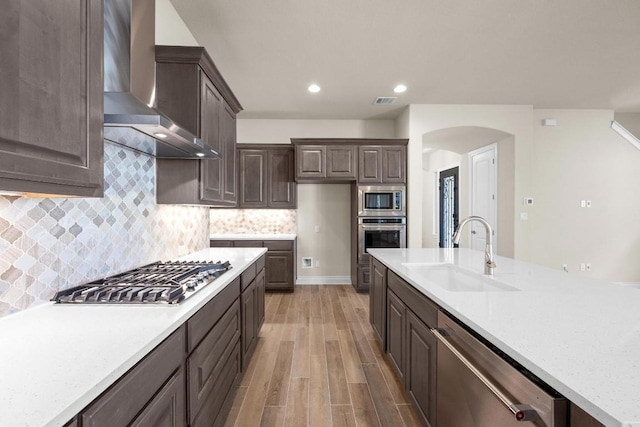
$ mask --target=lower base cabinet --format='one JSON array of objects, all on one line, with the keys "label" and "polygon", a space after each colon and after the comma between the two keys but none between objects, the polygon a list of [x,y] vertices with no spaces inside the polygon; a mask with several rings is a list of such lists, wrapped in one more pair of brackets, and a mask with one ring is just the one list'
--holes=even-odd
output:
[{"label": "lower base cabinet", "polygon": [[184,426],[199,427],[222,426],[225,422],[232,405],[243,371],[247,367],[256,345],[259,332],[264,320],[265,260],[263,256],[253,264],[153,350],[105,392],[69,422],[66,426],[99,427],[123,427],[127,426],[144,427],[177,427]]},{"label": "lower base cabinet", "polygon": [[292,240],[228,240],[210,239],[210,247],[265,247],[269,250],[265,255],[265,278],[264,291],[287,292],[293,292],[296,278],[296,248],[297,244],[296,239]]},{"label": "lower base cabinet", "polygon": [[[422,418],[423,425],[436,426],[436,397],[437,341],[429,327],[436,327],[437,307],[396,275],[374,260],[372,264],[373,275],[372,292],[371,309],[382,312],[372,316],[373,321],[378,317],[384,317],[386,329],[386,355],[399,379]],[[386,289],[386,310],[382,311],[379,301],[382,298],[378,294],[384,285]]]}]

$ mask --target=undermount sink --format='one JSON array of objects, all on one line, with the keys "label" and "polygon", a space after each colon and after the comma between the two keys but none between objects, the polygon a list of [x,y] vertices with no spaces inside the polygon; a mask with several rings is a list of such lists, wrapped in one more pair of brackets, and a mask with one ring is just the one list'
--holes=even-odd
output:
[{"label": "undermount sink", "polygon": [[455,292],[502,292],[519,291],[519,289],[498,280],[493,277],[467,271],[451,264],[437,263],[402,263],[401,265],[410,270],[413,275],[417,275],[434,284],[448,291]]}]

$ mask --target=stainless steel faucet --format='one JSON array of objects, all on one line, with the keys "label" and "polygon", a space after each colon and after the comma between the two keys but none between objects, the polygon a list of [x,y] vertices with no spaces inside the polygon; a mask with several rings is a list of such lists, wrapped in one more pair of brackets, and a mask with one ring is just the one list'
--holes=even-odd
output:
[{"label": "stainless steel faucet", "polygon": [[491,226],[484,218],[477,216],[470,216],[463,220],[456,229],[452,239],[454,244],[458,244],[461,236],[461,229],[468,223],[474,221],[478,221],[485,227],[486,233],[485,260],[484,274],[489,275],[493,275],[493,271],[496,266],[493,253],[492,242],[493,232]]}]

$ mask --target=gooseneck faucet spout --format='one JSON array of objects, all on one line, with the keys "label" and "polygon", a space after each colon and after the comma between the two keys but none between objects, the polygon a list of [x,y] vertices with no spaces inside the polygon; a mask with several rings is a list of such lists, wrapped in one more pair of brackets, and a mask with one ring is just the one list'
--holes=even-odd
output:
[{"label": "gooseneck faucet spout", "polygon": [[454,244],[458,244],[461,236],[461,231],[466,224],[473,221],[480,222],[485,227],[486,235],[485,258],[484,274],[489,275],[493,275],[493,272],[496,266],[494,259],[492,243],[493,232],[491,226],[484,218],[477,216],[470,216],[463,220],[456,229],[452,239]]}]

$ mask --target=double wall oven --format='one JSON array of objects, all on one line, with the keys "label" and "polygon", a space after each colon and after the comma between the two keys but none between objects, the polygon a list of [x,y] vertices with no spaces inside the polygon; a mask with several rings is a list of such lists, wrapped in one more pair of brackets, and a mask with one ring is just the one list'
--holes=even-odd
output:
[{"label": "double wall oven", "polygon": [[405,248],[407,243],[406,234],[406,187],[399,185],[379,186],[358,186],[358,263],[363,264],[369,262],[368,249],[377,248]]}]

